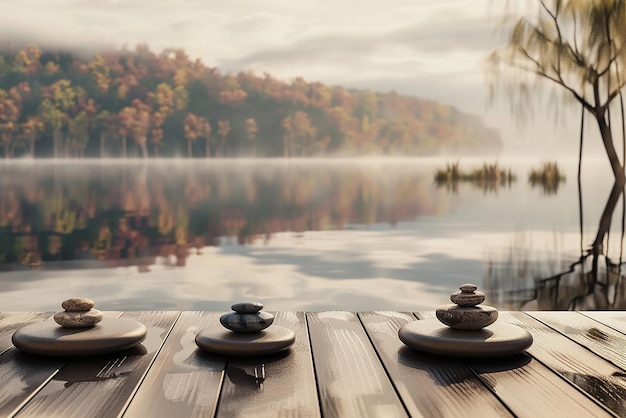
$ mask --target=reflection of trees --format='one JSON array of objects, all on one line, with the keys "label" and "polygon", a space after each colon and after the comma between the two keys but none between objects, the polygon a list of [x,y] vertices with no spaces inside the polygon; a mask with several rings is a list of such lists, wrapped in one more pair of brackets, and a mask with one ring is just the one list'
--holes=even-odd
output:
[{"label": "reflection of trees", "polygon": [[[485,285],[494,300],[499,300],[499,304],[509,309],[522,309],[529,308],[543,310],[619,310],[626,309],[626,298],[625,279],[622,273],[622,259],[626,203],[624,199],[624,183],[618,180],[612,188],[601,216],[595,237],[589,249],[585,251],[581,248],[580,256],[576,261],[562,265],[548,266],[548,270],[554,270],[546,278],[545,267],[532,271],[532,265],[524,251],[509,254],[509,260],[497,267],[493,262],[488,270]],[[608,255],[608,246],[612,218],[621,197],[624,203],[622,214],[619,261],[612,260]],[[525,287],[523,281],[532,275],[532,283],[530,287]],[[582,198],[580,202],[581,229],[580,233],[582,241]],[[519,283],[507,283],[507,279],[517,280]],[[498,289],[506,289],[508,284],[513,291],[504,291]]]},{"label": "reflection of trees", "polygon": [[327,166],[286,166],[255,168],[148,166],[84,166],[75,168],[53,165],[40,167],[15,167],[0,171],[0,269],[13,268],[21,264],[36,268],[46,262],[58,260],[88,260],[103,266],[137,266],[143,271],[155,263],[171,266],[184,266],[189,253],[200,252],[205,245],[220,245],[223,239],[241,244],[269,240],[274,233],[289,231],[298,233],[310,230],[342,229],[347,223],[369,224],[413,219],[420,214],[431,214],[442,210],[441,203],[433,200],[428,179],[400,170],[390,171],[375,166],[329,170]]}]

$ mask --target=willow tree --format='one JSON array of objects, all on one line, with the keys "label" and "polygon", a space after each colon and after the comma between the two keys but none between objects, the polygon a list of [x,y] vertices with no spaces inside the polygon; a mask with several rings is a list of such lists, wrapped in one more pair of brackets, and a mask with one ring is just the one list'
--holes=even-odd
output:
[{"label": "willow tree", "polygon": [[[531,2],[523,2],[524,11],[512,7],[512,2],[507,0],[502,25],[508,36],[506,45],[491,54],[488,61],[492,88],[505,86],[514,99],[520,99],[519,103],[528,104],[531,94],[550,84],[563,93],[566,100],[574,99],[596,121],[602,142],[617,182],[622,184],[626,181],[623,165],[616,151],[611,124],[611,107],[616,98],[621,98],[621,90],[625,83],[624,68],[626,61],[626,0],[535,0]],[[623,110],[620,124],[624,126]]]}]

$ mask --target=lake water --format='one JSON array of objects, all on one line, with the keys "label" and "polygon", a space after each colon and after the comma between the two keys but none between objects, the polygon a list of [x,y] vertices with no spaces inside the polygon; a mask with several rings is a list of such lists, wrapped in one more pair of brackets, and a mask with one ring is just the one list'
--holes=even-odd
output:
[{"label": "lake water", "polygon": [[[502,309],[626,309],[626,294],[622,272],[622,253],[624,208],[622,190],[613,191],[610,172],[605,161],[585,161],[580,192],[576,178],[577,161],[558,161],[568,177],[555,191],[531,185],[527,180],[530,168],[540,166],[541,160],[502,160],[499,164],[513,168],[518,180],[498,187],[464,183],[439,187],[434,181],[435,169],[444,167],[448,160],[410,159],[403,160],[177,161],[116,163],[84,162],[38,162],[0,163],[0,310],[58,310],[61,300],[79,295],[95,299],[98,308],[108,310],[227,310],[234,301],[258,300],[269,310],[430,310],[449,301],[449,294],[464,283],[475,283],[487,294],[487,303]],[[604,219],[611,222],[600,254],[587,254]],[[484,161],[463,159],[460,168],[472,169]]]}]

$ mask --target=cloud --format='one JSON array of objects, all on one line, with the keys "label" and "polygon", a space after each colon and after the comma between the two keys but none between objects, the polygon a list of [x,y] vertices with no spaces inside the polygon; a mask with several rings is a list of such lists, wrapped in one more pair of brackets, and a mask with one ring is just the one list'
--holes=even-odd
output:
[{"label": "cloud", "polygon": [[417,52],[433,54],[442,54],[461,50],[481,53],[490,50],[498,44],[498,40],[492,30],[492,23],[487,16],[472,16],[465,18],[461,17],[451,20],[441,17],[419,24],[406,26],[396,31],[391,32],[388,36],[389,41],[407,46]]}]

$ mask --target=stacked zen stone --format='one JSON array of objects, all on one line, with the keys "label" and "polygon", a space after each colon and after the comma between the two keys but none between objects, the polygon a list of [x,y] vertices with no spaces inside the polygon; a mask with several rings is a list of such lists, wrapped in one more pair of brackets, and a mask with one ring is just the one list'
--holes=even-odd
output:
[{"label": "stacked zen stone", "polygon": [[263,305],[257,302],[244,302],[232,305],[231,308],[234,312],[226,313],[220,317],[220,323],[226,328],[237,333],[256,333],[261,331],[268,327],[273,323],[274,315],[264,311],[262,311]]},{"label": "stacked zen stone", "polygon": [[495,322],[499,316],[497,310],[493,307],[485,305],[480,305],[485,299],[485,294],[477,290],[477,286],[470,284],[465,284],[460,287],[460,291],[455,292],[449,297],[454,304],[441,306],[436,311],[436,316],[442,323],[456,329],[471,330],[479,330]]},{"label": "stacked zen stone", "polygon": [[96,309],[93,309],[95,303],[91,300],[86,298],[73,298],[64,301],[61,305],[64,311],[57,312],[54,316],[54,320],[60,325],[65,328],[86,328],[91,327],[102,321],[103,317],[102,312]]}]

